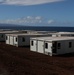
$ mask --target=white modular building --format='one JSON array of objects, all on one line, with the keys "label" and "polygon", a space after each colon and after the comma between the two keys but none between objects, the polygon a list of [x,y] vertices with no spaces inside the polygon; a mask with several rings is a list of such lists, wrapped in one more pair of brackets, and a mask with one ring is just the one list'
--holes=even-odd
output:
[{"label": "white modular building", "polygon": [[0,31],[0,42],[5,41],[5,34],[16,33],[20,32],[16,30],[17,31],[13,31],[9,30],[11,31],[7,30],[9,31]]},{"label": "white modular building", "polygon": [[23,33],[25,34],[21,33],[22,34],[19,33],[17,34],[6,34],[6,44],[13,45],[14,46],[18,46],[16,47],[21,46],[30,46],[30,38],[33,37],[37,37],[46,36],[50,36],[48,34],[44,34],[34,33]]},{"label": "white modular building", "polygon": [[30,30],[24,30],[28,32],[27,33],[31,34],[29,33],[36,33],[45,34],[49,34],[56,33],[56,31],[40,31]]},{"label": "white modular building", "polygon": [[[30,32],[30,31],[31,30],[17,30],[5,29],[1,29],[0,32],[0,42],[5,41],[5,34],[13,34],[11,33],[16,34],[17,32],[17,34],[21,33],[19,34],[23,33],[27,33]],[[35,31],[31,31],[32,32],[33,32]]]},{"label": "white modular building", "polygon": [[34,38],[30,38],[30,50],[32,51],[41,53],[52,56],[52,55],[56,55],[63,54],[70,53],[74,52],[74,37],[38,37]]},{"label": "white modular building", "polygon": [[12,29],[0,29],[0,31],[15,31]]},{"label": "white modular building", "polygon": [[20,33],[29,33],[27,34],[33,33],[37,33],[37,31],[33,30],[19,30]]},{"label": "white modular building", "polygon": [[54,33],[53,32],[52,37],[56,37],[67,36],[72,36],[70,37],[74,36],[74,32],[56,32],[58,33]]}]

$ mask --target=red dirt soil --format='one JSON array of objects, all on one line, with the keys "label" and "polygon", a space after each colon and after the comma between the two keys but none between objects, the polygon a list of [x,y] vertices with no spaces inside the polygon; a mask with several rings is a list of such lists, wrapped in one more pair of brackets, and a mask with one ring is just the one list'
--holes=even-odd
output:
[{"label": "red dirt soil", "polygon": [[52,57],[42,54],[30,51],[30,48],[28,47],[16,47],[8,45],[7,46],[4,42],[0,42],[0,75],[74,75],[74,53],[65,55],[53,56]]}]

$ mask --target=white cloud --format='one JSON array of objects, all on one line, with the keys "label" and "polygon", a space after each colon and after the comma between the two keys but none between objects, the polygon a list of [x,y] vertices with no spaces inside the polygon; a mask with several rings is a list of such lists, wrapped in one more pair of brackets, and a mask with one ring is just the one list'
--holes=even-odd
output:
[{"label": "white cloud", "polygon": [[41,16],[37,16],[37,17],[34,18],[36,19],[42,19],[42,17]]},{"label": "white cloud", "polygon": [[67,20],[63,21],[58,21],[53,19],[49,19],[39,16],[28,16],[26,17],[14,19],[0,20],[0,23],[5,24],[13,24],[22,25],[26,26],[24,25],[33,26],[64,26],[62,25],[67,26],[71,25],[69,26],[74,25],[74,21],[65,21]]},{"label": "white cloud", "polygon": [[0,23],[11,24],[26,25],[49,25],[55,22],[53,21],[55,20],[49,20],[43,17],[39,16],[34,16],[36,17],[32,16],[28,16],[26,17],[14,19],[1,20],[0,19]]},{"label": "white cloud", "polygon": [[54,20],[48,20],[48,24],[51,24],[55,22]]},{"label": "white cloud", "polygon": [[0,23],[13,24],[30,24],[28,25],[33,24],[39,24],[43,22],[43,17],[39,16],[34,17],[30,16],[25,17],[16,19],[12,20],[14,19],[10,20],[12,19],[2,20],[0,20]]},{"label": "white cloud", "polygon": [[65,1],[63,0],[0,0],[0,4],[4,4],[13,5],[33,5],[42,4],[54,2]]}]

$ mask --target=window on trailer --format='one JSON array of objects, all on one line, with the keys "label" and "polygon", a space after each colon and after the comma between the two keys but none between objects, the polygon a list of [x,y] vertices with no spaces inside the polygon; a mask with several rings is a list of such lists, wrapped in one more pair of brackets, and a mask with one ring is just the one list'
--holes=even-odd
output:
[{"label": "window on trailer", "polygon": [[17,36],[16,38],[16,43],[17,41]]},{"label": "window on trailer", "polygon": [[45,48],[48,49],[48,43],[45,43]]},{"label": "window on trailer", "polygon": [[33,41],[31,41],[31,45],[33,46]]}]

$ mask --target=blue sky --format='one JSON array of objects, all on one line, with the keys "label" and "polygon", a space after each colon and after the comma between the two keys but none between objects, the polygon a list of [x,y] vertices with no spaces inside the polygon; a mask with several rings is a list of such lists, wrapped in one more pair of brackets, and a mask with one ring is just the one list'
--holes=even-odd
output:
[{"label": "blue sky", "polygon": [[69,26],[74,27],[74,0],[0,0],[0,23],[13,24],[23,25],[26,26],[24,25],[35,26]]}]

